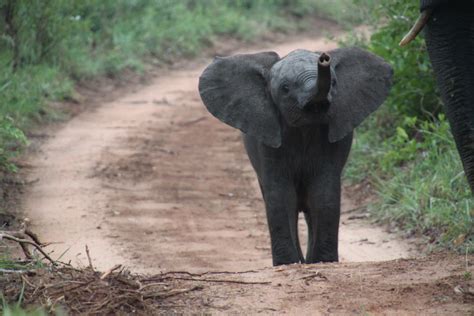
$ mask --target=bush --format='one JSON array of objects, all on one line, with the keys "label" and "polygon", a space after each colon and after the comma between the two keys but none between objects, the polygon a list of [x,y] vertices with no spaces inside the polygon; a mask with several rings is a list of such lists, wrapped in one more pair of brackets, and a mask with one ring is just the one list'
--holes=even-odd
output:
[{"label": "bush", "polygon": [[13,124],[13,120],[9,117],[0,116],[0,168],[9,171],[16,171],[16,166],[9,161],[14,156],[16,152],[15,147],[17,146],[26,144],[26,138],[22,131]]},{"label": "bush", "polygon": [[387,222],[397,222],[403,229],[417,233],[429,235],[434,243],[446,247],[472,251],[474,231],[472,198],[448,124],[442,112],[442,107],[424,42],[421,36],[407,47],[399,48],[398,43],[419,14],[417,1],[403,0],[393,0],[377,6],[374,11],[382,27],[378,27],[367,45],[370,50],[386,59],[394,68],[394,84],[389,97],[379,111],[359,128],[346,175],[352,181],[370,180],[375,186],[381,199],[370,207],[376,217]]},{"label": "bush", "polygon": [[217,35],[230,35],[247,40],[269,29],[285,29],[290,25],[285,17],[289,14],[308,14],[314,6],[314,0],[265,0],[251,1],[245,0],[231,1],[209,0],[204,1],[192,0],[173,1],[169,0],[91,0],[75,1],[53,0],[0,0],[0,109],[0,169],[15,169],[9,160],[25,142],[24,132],[33,120],[40,120],[50,117],[47,102],[51,100],[61,100],[71,95],[75,82],[102,75],[115,76],[126,68],[141,72],[144,68],[144,62],[158,63],[196,54],[203,46],[211,43]]}]

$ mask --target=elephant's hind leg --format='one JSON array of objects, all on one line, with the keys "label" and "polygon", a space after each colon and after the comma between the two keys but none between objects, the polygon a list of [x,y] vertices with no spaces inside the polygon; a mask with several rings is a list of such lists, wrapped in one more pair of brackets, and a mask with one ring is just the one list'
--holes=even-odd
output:
[{"label": "elephant's hind leg", "polygon": [[289,215],[290,221],[290,230],[293,242],[298,252],[299,260],[299,262],[304,263],[305,263],[305,259],[301,249],[299,238],[298,229],[298,210],[295,210],[295,212],[290,211]]},{"label": "elephant's hind leg", "polygon": [[302,255],[301,250],[298,251],[299,247],[295,217],[297,216],[297,202],[295,188],[291,185],[282,185],[261,185],[263,195],[265,203],[272,248],[273,265],[278,265],[296,263],[300,262]]}]

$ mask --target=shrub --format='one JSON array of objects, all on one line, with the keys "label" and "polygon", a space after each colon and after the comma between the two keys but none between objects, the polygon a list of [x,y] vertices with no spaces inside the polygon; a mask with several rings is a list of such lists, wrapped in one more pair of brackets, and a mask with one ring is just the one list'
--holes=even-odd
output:
[{"label": "shrub", "polygon": [[446,247],[472,251],[474,228],[472,198],[448,124],[442,112],[442,107],[422,35],[407,47],[399,48],[398,43],[419,14],[416,1],[404,0],[393,0],[379,5],[375,8],[377,25],[384,25],[376,28],[367,46],[370,50],[386,59],[394,68],[394,84],[389,97],[379,111],[359,128],[346,175],[352,181],[369,180],[374,184],[380,199],[370,207],[374,215],[385,222],[397,222],[403,229],[417,233],[429,235],[434,244],[439,244]]}]

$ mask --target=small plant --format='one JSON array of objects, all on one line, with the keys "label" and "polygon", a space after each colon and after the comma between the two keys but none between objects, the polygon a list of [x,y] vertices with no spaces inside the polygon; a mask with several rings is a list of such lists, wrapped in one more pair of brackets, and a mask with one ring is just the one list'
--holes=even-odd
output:
[{"label": "small plant", "polygon": [[464,272],[463,276],[464,280],[468,281],[472,279],[472,273],[469,271],[465,271],[467,272]]},{"label": "small plant", "polygon": [[9,161],[14,156],[16,151],[14,149],[20,147],[18,146],[26,145],[27,141],[25,136],[23,132],[18,128],[14,124],[13,120],[9,117],[4,117],[0,116],[0,169],[6,169],[7,171],[14,172],[17,170],[15,165]]},{"label": "small plant", "polygon": [[[49,314],[45,312],[43,308],[31,309],[25,309],[21,307],[17,304],[8,304],[4,302],[3,301],[2,314],[4,316],[45,316]],[[56,315],[66,315],[63,313],[56,313]]]}]

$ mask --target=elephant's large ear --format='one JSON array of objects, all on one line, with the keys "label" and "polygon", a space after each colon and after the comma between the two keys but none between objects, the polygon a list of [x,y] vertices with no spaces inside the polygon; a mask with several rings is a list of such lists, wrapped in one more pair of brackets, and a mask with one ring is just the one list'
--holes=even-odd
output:
[{"label": "elephant's large ear", "polygon": [[204,71],[199,80],[199,91],[202,99],[209,112],[225,123],[255,138],[269,146],[277,148],[281,145],[281,131],[277,112],[267,88],[268,84],[269,71],[273,64],[279,60],[279,56],[273,52],[262,52],[264,53],[235,55],[228,57],[217,57]]},{"label": "elephant's large ear", "polygon": [[367,117],[371,113],[377,109],[384,101],[388,95],[391,85],[391,80],[393,73],[392,67],[381,58],[373,54],[356,47],[350,48],[341,48],[330,51],[331,61],[336,77],[335,83],[336,87],[335,91],[332,91],[332,99],[328,111],[328,115],[330,119],[329,126],[329,141],[334,142],[338,141],[345,137]]}]

